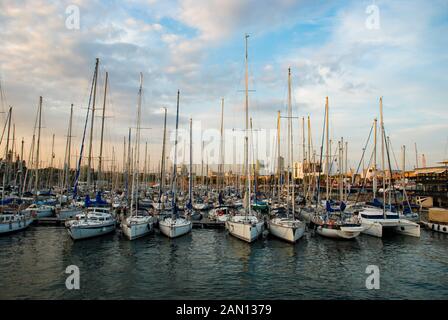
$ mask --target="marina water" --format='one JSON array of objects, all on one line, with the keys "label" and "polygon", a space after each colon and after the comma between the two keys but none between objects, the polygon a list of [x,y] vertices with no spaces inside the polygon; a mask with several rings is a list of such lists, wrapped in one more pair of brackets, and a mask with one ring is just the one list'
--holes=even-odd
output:
[{"label": "marina water", "polygon": [[[194,229],[192,233],[174,240],[162,236],[157,233],[134,241],[126,241],[118,231],[114,234],[85,241],[73,242],[63,227],[33,226],[24,232],[0,238],[0,299],[7,299],[448,299],[448,235],[422,230],[421,238],[392,235],[381,239],[362,235],[352,241],[336,241],[320,237],[309,232],[296,244],[292,245],[267,236],[251,244],[236,239],[223,230]],[[80,271],[80,290],[68,290],[64,284],[68,276],[65,272],[68,265],[77,265]],[[377,265],[380,270],[380,290],[366,290],[367,265]]]}]

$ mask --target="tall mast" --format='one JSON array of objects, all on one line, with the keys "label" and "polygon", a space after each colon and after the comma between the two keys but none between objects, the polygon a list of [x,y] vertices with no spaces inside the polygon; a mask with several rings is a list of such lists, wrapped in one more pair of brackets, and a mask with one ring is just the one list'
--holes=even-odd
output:
[{"label": "tall mast", "polygon": [[123,159],[122,166],[123,180],[122,182],[124,187],[125,182],[126,166],[126,138],[124,135],[123,140]]},{"label": "tall mast", "polygon": [[12,141],[11,152],[11,161],[14,162],[15,162],[15,151],[16,153],[15,146],[15,123],[13,123]]},{"label": "tall mast", "polygon": [[254,184],[254,199],[256,202],[257,198],[257,183],[256,166],[256,162],[257,160],[254,153],[253,131],[252,118],[249,119],[250,123],[250,129],[251,135],[252,149],[251,147],[252,153],[252,159],[253,163],[251,167],[252,168]]},{"label": "tall mast", "polygon": [[[34,157],[35,137],[35,133],[33,132],[31,147],[28,156],[28,162],[26,163],[30,164],[30,168],[34,166]],[[22,194],[24,193],[27,185],[27,181],[29,169],[27,166],[24,178],[24,180],[22,188]],[[28,182],[28,189],[31,189],[32,185],[32,177],[31,177]]]},{"label": "tall mast", "polygon": [[20,161],[20,167],[19,165],[20,170],[20,174],[19,189],[19,194],[22,189],[23,185],[23,179],[24,175],[23,171],[24,171],[23,165],[24,155],[24,139],[22,136],[21,144]]},{"label": "tall mast", "polygon": [[148,177],[147,181],[148,179],[147,183],[150,183],[151,181],[151,155],[148,155]]},{"label": "tall mast", "polygon": [[48,187],[51,188],[53,175],[53,165],[55,156],[54,151],[54,144],[55,134],[53,134],[52,137],[51,153],[50,158],[50,171],[48,183]]},{"label": "tall mast", "polygon": [[249,118],[249,113],[248,109],[249,107],[248,86],[248,40],[249,36],[247,33],[245,36],[245,167],[246,185],[245,208],[245,214],[248,215],[250,208],[250,173],[248,165],[249,165],[248,142]]},{"label": "tall mast", "polygon": [[2,196],[2,200],[4,199],[4,195],[6,184],[6,179],[9,167],[9,161],[8,157],[9,145],[10,131],[12,112],[12,107],[10,106],[8,114],[8,127],[6,143],[5,156],[6,164],[5,171],[3,175],[3,183]]},{"label": "tall mast", "polygon": [[167,113],[167,108],[164,108],[164,121],[163,138],[162,151],[162,155],[160,173],[160,194],[159,201],[161,201],[161,196],[163,192],[164,181],[165,175],[165,157],[166,137],[166,133]]},{"label": "tall mast", "polygon": [[147,162],[147,142],[145,142],[145,146],[144,161],[144,166],[143,181],[145,185],[145,188],[146,190],[147,176],[148,171],[147,167],[148,163]]},{"label": "tall mast", "polygon": [[112,147],[112,158],[110,170],[111,172],[111,189],[112,191],[115,190],[115,176],[116,178],[115,171],[116,167],[115,156],[115,149],[113,145]]},{"label": "tall mast", "polygon": [[385,136],[384,129],[383,114],[383,110],[382,97],[380,97],[380,120],[381,140],[381,157],[382,155],[381,164],[383,173],[382,175],[383,195],[383,215],[385,216],[386,195],[386,179],[385,158],[385,151],[384,146],[385,148]]},{"label": "tall mast", "polygon": [[221,101],[221,116],[220,135],[221,135],[220,140],[220,173],[220,178],[221,180],[219,185],[218,190],[222,190],[222,189],[224,185],[224,135],[223,130],[224,122],[223,124],[224,110],[224,98],[222,98]]},{"label": "tall mast", "polygon": [[281,120],[280,111],[278,111],[277,116],[277,165],[278,185],[278,200],[280,203],[281,184],[281,170],[280,151],[280,136],[281,124]]},{"label": "tall mast", "polygon": [[[128,133],[128,143],[127,160],[126,171],[125,180],[127,205],[129,206],[129,178],[131,167],[131,157],[132,159],[131,152],[131,128],[130,126]],[[132,209],[131,207],[130,210],[132,210]],[[132,213],[132,211],[131,211],[131,215]]]},{"label": "tall mast", "polygon": [[374,144],[373,167],[373,196],[374,200],[376,198],[377,186],[377,120],[375,117],[374,122]]},{"label": "tall mast", "polygon": [[98,70],[99,59],[97,57],[96,60],[94,78],[93,98],[92,103],[91,124],[89,142],[88,164],[87,173],[87,188],[88,192],[89,192],[91,181],[91,174],[92,154],[92,150],[93,134],[94,126],[95,110],[96,92],[97,88]]},{"label": "tall mast", "polygon": [[99,159],[98,170],[98,180],[101,181],[102,177],[102,166],[103,144],[104,127],[105,119],[106,99],[107,95],[108,77],[108,72],[106,72],[105,78],[104,95],[103,99],[102,118],[101,132],[100,147]]},{"label": "tall mast", "polygon": [[193,151],[192,146],[192,120],[190,117],[190,143],[189,164],[189,204],[188,206],[190,210],[192,208],[193,188],[193,183],[192,164],[193,160],[192,151]]},{"label": "tall mast", "polygon": [[339,164],[339,175],[340,183],[339,181],[340,186],[339,187],[340,199],[341,203],[344,199],[343,198],[343,161],[344,157],[343,142],[343,138],[340,138],[342,139],[338,142],[339,148],[339,160],[338,158]]},{"label": "tall mast", "polygon": [[177,96],[177,100],[176,119],[175,134],[174,155],[173,169],[172,186],[172,214],[173,218],[177,218],[177,206],[176,185],[177,157],[177,150],[178,136],[179,108],[179,104],[180,92],[178,89]]},{"label": "tall mast", "polygon": [[39,161],[40,144],[41,126],[42,101],[42,97],[41,95],[39,99],[38,116],[38,132],[37,143],[36,162],[35,169],[36,167],[35,186],[35,194],[37,198],[38,185]]},{"label": "tall mast", "polygon": [[345,162],[344,171],[347,178],[347,185],[346,183],[344,191],[345,193],[345,200],[347,203],[348,195],[348,171],[349,173],[348,166],[348,143],[346,140],[345,145]]},{"label": "tall mast", "polygon": [[[288,198],[291,191],[291,207],[293,215],[294,220],[295,195],[294,191],[295,187],[293,169],[293,148],[292,115],[292,101],[291,78],[291,69],[289,66],[288,71]],[[289,209],[289,203],[287,208]],[[289,210],[288,211],[288,217],[289,215]]]},{"label": "tall mast", "polygon": [[[90,106],[92,98],[92,92],[96,86],[97,70],[99,61],[98,57],[96,60],[95,67],[94,75],[93,75],[89,98],[87,111],[86,118],[84,125],[82,139],[81,148],[80,150],[74,182],[74,197],[76,197],[77,193],[78,186],[80,173],[81,171],[81,166],[84,153],[85,139],[87,130],[88,122],[90,111]],[[87,173],[89,174],[89,169]]]},{"label": "tall mast", "polygon": [[136,196],[135,203],[136,210],[135,211],[135,215],[137,215],[138,209],[138,205],[139,183],[139,160],[140,156],[139,152],[140,138],[141,114],[142,91],[143,79],[143,75],[144,74],[140,73],[140,79],[139,96],[138,101],[137,118],[137,122],[135,142],[134,165],[133,169],[132,182],[131,205],[130,209],[131,211],[131,216],[134,203],[134,196]]},{"label": "tall mast", "polygon": [[326,97],[326,106],[325,104],[326,112],[325,110],[326,115],[325,119],[326,137],[326,157],[325,155],[326,162],[325,166],[327,175],[326,176],[326,199],[328,202],[329,198],[329,178],[330,174],[329,155],[329,147],[330,149],[329,140],[329,108],[328,97]]},{"label": "tall mast", "polygon": [[[15,146],[15,123],[13,123],[12,137],[11,152],[11,163],[14,170],[16,170],[15,167],[14,162],[15,164],[15,151],[16,153]],[[11,176],[9,170],[8,172],[8,177],[7,175],[8,181],[11,181]],[[16,186],[16,178],[14,178],[13,183],[14,186]]]},{"label": "tall mast", "polygon": [[70,114],[68,131],[67,136],[66,147],[65,160],[64,169],[65,173],[64,178],[65,182],[64,185],[67,189],[68,192],[69,178],[70,164],[71,150],[71,146],[72,126],[73,106],[73,104],[71,104]]},{"label": "tall mast", "polygon": [[[313,174],[313,176],[311,177],[314,177],[314,172],[315,172],[314,167],[314,162],[311,166],[311,127],[310,116],[308,116],[307,121],[307,125],[308,133],[307,138],[308,136],[308,151],[307,158],[308,166],[309,166],[308,170],[312,169],[311,171]],[[309,178],[309,183],[310,181],[308,188],[310,189],[312,178]],[[306,201],[308,194],[308,189],[305,198]]]},{"label": "tall mast", "polygon": [[306,185],[307,183],[305,177],[305,169],[306,155],[306,151],[305,138],[306,140],[305,133],[305,119],[306,118],[302,117],[302,172],[303,190],[303,195],[305,196]]}]

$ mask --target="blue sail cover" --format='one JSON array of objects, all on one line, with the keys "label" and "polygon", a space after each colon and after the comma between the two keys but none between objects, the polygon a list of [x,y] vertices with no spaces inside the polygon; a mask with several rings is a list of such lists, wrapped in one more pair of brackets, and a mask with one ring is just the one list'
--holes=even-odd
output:
[{"label": "blue sail cover", "polygon": [[97,192],[95,202],[95,206],[106,206],[108,205],[107,201],[103,200],[101,197],[101,192]]},{"label": "blue sail cover", "polygon": [[108,204],[106,201],[101,198],[101,192],[98,192],[94,201],[91,200],[89,196],[90,195],[86,195],[85,202],[85,207],[89,207],[91,206],[98,207],[107,206]]},{"label": "blue sail cover", "polygon": [[[372,202],[368,202],[367,204],[378,208],[383,208],[383,202],[376,198],[374,198]],[[395,206],[391,205],[385,205],[386,209],[392,212],[396,212],[396,210]]]},{"label": "blue sail cover", "polygon": [[379,208],[383,207],[383,203],[379,200],[376,198],[374,198],[372,202],[368,202],[367,204],[375,207],[379,207]]},{"label": "blue sail cover", "polygon": [[11,204],[13,202],[13,198],[9,198],[9,199],[0,200],[0,204],[3,205]]},{"label": "blue sail cover", "polygon": [[340,208],[336,208],[332,207],[331,203],[330,201],[326,201],[326,211],[329,212],[343,212],[345,210],[346,206],[347,205],[343,202],[342,201],[339,207]]},{"label": "blue sail cover", "polygon": [[88,195],[86,195],[85,200],[85,207],[89,207],[91,204],[90,196]]}]

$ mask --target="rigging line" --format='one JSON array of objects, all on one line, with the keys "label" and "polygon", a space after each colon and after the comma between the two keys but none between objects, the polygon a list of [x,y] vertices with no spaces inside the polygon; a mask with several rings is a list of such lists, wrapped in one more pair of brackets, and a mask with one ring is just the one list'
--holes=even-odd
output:
[{"label": "rigging line", "polygon": [[320,195],[320,180],[322,168],[322,167],[323,148],[325,135],[326,124],[327,108],[325,108],[324,117],[324,122],[322,134],[322,138],[320,154],[319,171],[317,182],[317,193],[316,210],[318,207]]},{"label": "rigging line", "polygon": [[364,159],[365,153],[373,130],[374,124],[372,124],[368,137],[368,138],[364,147],[363,150],[362,156],[358,165],[357,169],[355,173],[352,177],[352,184],[354,184],[354,178],[359,172],[360,167]]},{"label": "rigging line", "polygon": [[96,69],[92,78],[90,93],[87,110],[86,119],[84,126],[83,134],[82,139],[81,149],[79,154],[79,158],[77,166],[77,170],[75,175],[74,188],[74,197],[76,196],[78,183],[81,169],[82,156],[83,154],[85,138],[87,129],[88,120],[90,112],[90,106],[92,98],[92,95],[94,87],[94,82],[96,81],[98,70],[97,71],[98,65],[98,59],[95,70]]},{"label": "rigging line", "polygon": [[[406,203],[411,211],[412,211],[410,203],[405,187],[406,187],[405,178],[404,169],[402,174],[403,184],[403,193],[405,197]],[[399,169],[398,163],[396,158],[394,150],[391,142],[389,137],[389,144],[392,151],[392,153],[395,163],[396,167]]]},{"label": "rigging line", "polygon": [[[393,187],[393,182],[392,169],[390,159],[390,155],[388,137],[386,134],[386,131],[384,127],[384,123],[383,122],[382,127],[384,137],[384,141],[386,149],[386,153],[388,162],[389,170],[390,175],[389,188]],[[394,191],[394,197],[395,203],[398,203],[398,201],[396,193]],[[383,190],[384,200],[384,207],[385,205],[385,191],[387,190]],[[397,211],[398,213],[398,209],[397,207]]]},{"label": "rigging line", "polygon": [[[363,182],[362,187],[360,191],[357,194],[357,196],[355,200],[355,205],[357,204],[361,193],[361,190],[364,190],[365,186],[366,186],[367,178],[367,171],[366,173]],[[367,167],[369,168],[374,156],[375,150],[372,150],[371,156],[369,160],[368,165]],[[376,175],[376,172],[375,173]]]},{"label": "rigging line", "polygon": [[3,141],[4,135],[8,122],[10,115],[9,111],[5,122],[5,123],[2,133],[0,140],[0,146],[2,142]]},{"label": "rigging line", "polygon": [[[336,156],[338,152],[339,154],[339,148],[335,148],[334,155],[333,157],[330,153],[330,165],[328,173],[332,172],[333,164],[338,161],[337,160]],[[329,194],[331,195],[333,188],[333,184],[332,182],[330,186],[330,190]],[[340,165],[338,162],[338,166]],[[338,169],[339,171],[339,168]]]}]

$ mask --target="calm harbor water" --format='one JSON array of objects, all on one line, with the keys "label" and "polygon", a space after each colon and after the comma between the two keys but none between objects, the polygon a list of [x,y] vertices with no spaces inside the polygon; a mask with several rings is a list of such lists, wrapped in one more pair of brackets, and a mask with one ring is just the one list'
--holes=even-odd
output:
[{"label": "calm harbor water", "polygon": [[[269,236],[250,245],[232,237],[223,230],[194,229],[192,233],[181,238],[170,240],[157,233],[131,242],[116,234],[74,243],[63,227],[32,226],[26,232],[0,237],[0,298],[5,299],[448,299],[448,236],[423,230],[420,239],[395,235],[380,239],[362,235],[354,241],[336,241],[307,233],[299,243],[292,245],[275,239]],[[80,290],[67,290],[65,286],[65,267],[73,264],[80,268]],[[366,275],[365,270],[368,265],[378,265],[380,269],[380,290],[367,290],[365,286]]]}]

